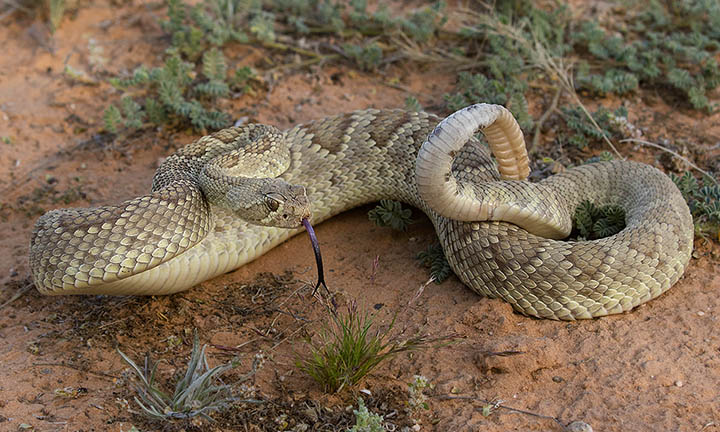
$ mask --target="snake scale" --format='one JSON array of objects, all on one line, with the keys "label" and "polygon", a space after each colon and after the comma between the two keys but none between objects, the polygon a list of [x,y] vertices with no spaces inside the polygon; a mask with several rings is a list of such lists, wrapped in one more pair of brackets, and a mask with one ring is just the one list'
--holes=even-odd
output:
[{"label": "snake scale", "polygon": [[[570,320],[624,312],[661,294],[680,278],[688,264],[693,244],[693,220],[680,192],[666,175],[649,165],[622,160],[578,166],[534,184],[527,181],[527,154],[519,127],[507,110],[497,105],[477,104],[464,109],[443,120],[429,113],[371,109],[332,116],[280,132],[271,126],[249,125],[226,129],[204,137],[174,153],[157,169],[150,194],[111,206],[48,211],[35,223],[30,248],[30,266],[38,290],[45,294],[168,294],[181,291],[249,262],[298,232],[301,218],[310,216],[316,224],[348,209],[384,198],[411,204],[429,215],[449,263],[462,282],[479,294],[508,301],[518,312],[535,317]],[[564,241],[571,227],[571,215],[582,200],[622,206],[626,214],[626,228],[614,236],[592,241]],[[474,137],[478,129],[485,134],[490,148]]]}]

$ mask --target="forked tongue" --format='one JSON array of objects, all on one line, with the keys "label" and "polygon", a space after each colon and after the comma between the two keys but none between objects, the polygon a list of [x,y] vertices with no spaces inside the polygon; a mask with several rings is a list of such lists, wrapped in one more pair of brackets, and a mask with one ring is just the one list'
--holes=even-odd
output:
[{"label": "forked tongue", "polygon": [[319,247],[319,243],[316,236],[315,232],[307,218],[303,218],[302,223],[309,235],[315,256],[317,269],[318,273],[318,280],[316,284],[313,292],[313,296],[321,285],[324,289],[329,291],[326,284],[324,278],[324,274],[322,258],[321,252]]}]

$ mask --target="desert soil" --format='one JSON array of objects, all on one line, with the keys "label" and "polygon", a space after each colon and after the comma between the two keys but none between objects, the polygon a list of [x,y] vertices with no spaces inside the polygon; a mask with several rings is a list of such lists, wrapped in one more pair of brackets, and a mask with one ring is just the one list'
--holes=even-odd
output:
[{"label": "desert soil", "polygon": [[[166,41],[157,23],[165,10],[136,2],[113,8],[101,0],[66,17],[52,38],[39,21],[20,16],[5,19],[0,30],[0,136],[9,138],[0,147],[0,430],[74,431],[189,430],[301,430],[302,422],[312,430],[343,430],[353,416],[348,409],[361,395],[373,409],[386,415],[388,426],[412,426],[411,416],[406,412],[407,385],[416,374],[429,378],[429,409],[415,416],[424,431],[562,431],[572,421],[584,421],[598,431],[720,431],[720,248],[716,242],[696,238],[696,249],[686,274],[669,292],[629,313],[583,322],[542,321],[515,314],[507,303],[477,296],[454,277],[439,285],[430,284],[418,295],[429,274],[414,256],[435,241],[431,223],[417,209],[408,232],[399,233],[374,226],[367,218],[368,207],[352,210],[316,227],[322,247],[329,286],[341,304],[354,300],[376,315],[375,323],[386,328],[397,313],[394,334],[458,335],[457,341],[445,347],[400,355],[377,368],[358,386],[330,396],[294,367],[296,356],[304,352],[303,337],[318,330],[326,314],[321,303],[310,295],[315,277],[314,261],[307,236],[297,236],[249,265],[201,284],[184,293],[164,297],[42,296],[33,288],[27,261],[30,233],[36,217],[53,208],[107,205],[147,193],[157,161],[198,137],[187,131],[148,129],[113,140],[102,132],[102,110],[120,94],[107,83],[108,77],[130,71],[140,64],[158,65]],[[425,108],[443,115],[442,95],[452,89],[454,73],[402,64],[367,75],[345,66],[318,65],[311,69],[289,68],[281,77],[270,76],[250,94],[231,99],[224,108],[238,118],[285,127],[339,112],[371,107],[403,107],[406,96],[414,94]],[[158,379],[165,384],[186,365],[195,329],[213,366],[239,356],[241,364],[226,376],[226,383],[248,371],[255,355],[262,352],[266,361],[244,390],[266,403],[259,405],[239,404],[216,417],[217,423],[152,422],[128,410],[137,410],[128,367],[115,350],[120,349],[140,363],[146,352],[161,360]],[[650,140],[665,139],[700,166],[716,170],[720,151],[720,114],[704,115],[656,92],[643,92],[624,101],[632,121]],[[298,61],[291,55],[236,44],[224,50],[231,64],[259,67]],[[682,168],[657,151],[626,144],[619,149],[625,155],[668,170]],[[538,156],[551,155],[562,162],[578,150],[551,148],[553,132],[550,121]],[[531,109],[538,116],[551,96],[535,95]],[[85,76],[79,79],[62,73],[68,65]]]}]

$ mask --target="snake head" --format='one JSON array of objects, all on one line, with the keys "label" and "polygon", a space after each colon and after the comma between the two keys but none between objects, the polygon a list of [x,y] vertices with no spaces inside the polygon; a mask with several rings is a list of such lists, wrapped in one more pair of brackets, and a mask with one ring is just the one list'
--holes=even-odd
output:
[{"label": "snake head", "polygon": [[304,186],[290,184],[279,178],[268,178],[264,179],[251,179],[252,185],[245,185],[241,187],[231,188],[227,193],[227,202],[232,204],[228,206],[241,218],[252,224],[282,228],[297,228],[302,226],[302,219],[311,219],[311,211],[310,202]]}]

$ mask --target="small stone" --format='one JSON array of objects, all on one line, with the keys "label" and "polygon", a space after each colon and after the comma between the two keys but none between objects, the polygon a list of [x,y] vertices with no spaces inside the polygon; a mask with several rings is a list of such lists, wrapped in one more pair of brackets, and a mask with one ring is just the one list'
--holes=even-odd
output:
[{"label": "small stone", "polygon": [[592,427],[588,424],[584,422],[580,421],[576,421],[569,424],[566,428],[568,432],[593,432],[593,431]]},{"label": "small stone", "polygon": [[697,314],[699,316],[703,316],[706,314],[702,311],[698,311]]},{"label": "small stone", "polygon": [[561,377],[557,376],[553,376],[552,379],[552,381],[558,383],[560,383],[564,380]]},{"label": "small stone", "polygon": [[683,385],[683,381],[679,380],[678,380],[674,382],[674,385],[677,387],[682,387]]}]

